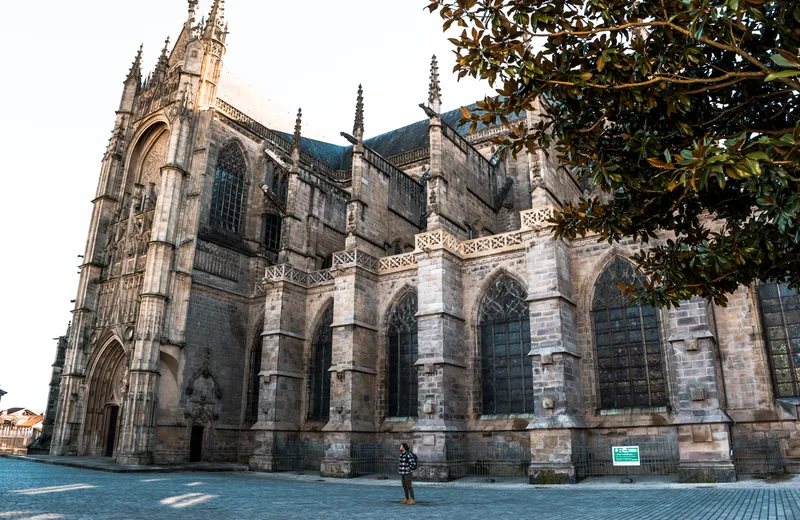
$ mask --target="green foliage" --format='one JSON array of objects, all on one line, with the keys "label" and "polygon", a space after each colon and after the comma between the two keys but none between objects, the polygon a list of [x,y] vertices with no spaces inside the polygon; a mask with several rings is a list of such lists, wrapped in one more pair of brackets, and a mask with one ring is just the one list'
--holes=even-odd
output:
[{"label": "green foliage", "polygon": [[[800,60],[800,2],[793,0],[445,0],[435,0],[427,8],[440,14],[446,29],[453,25],[464,27],[459,37],[450,39],[456,47],[458,75],[487,79],[499,95],[480,102],[481,113],[463,113],[465,121],[507,125],[511,130],[503,142],[511,151],[554,149],[565,166],[584,185],[593,185],[593,195],[576,201],[564,201],[554,220],[556,236],[570,239],[592,233],[611,243],[631,238],[647,243],[633,258],[651,282],[635,294],[655,304],[668,306],[698,295],[724,305],[730,292],[759,280],[800,282],[800,230],[797,223],[800,204]],[[535,110],[541,104],[542,113],[529,133],[507,120],[509,114]]]}]

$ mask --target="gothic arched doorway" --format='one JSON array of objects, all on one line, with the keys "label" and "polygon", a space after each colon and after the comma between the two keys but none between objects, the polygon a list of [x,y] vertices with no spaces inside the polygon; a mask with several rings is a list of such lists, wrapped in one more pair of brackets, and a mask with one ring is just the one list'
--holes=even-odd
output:
[{"label": "gothic arched doorway", "polygon": [[111,340],[103,346],[91,363],[86,381],[86,400],[81,451],[83,455],[98,456],[113,456],[118,436],[121,411],[123,380],[127,373],[125,363],[126,357],[123,347],[116,340]]}]

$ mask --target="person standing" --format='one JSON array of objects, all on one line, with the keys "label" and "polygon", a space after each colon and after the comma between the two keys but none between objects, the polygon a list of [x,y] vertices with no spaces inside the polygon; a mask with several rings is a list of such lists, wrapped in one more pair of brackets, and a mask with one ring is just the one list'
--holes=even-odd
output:
[{"label": "person standing", "polygon": [[417,458],[415,454],[410,451],[407,443],[400,444],[400,456],[398,466],[398,471],[401,476],[403,489],[405,498],[400,504],[416,505],[412,481],[412,472],[417,468]]}]

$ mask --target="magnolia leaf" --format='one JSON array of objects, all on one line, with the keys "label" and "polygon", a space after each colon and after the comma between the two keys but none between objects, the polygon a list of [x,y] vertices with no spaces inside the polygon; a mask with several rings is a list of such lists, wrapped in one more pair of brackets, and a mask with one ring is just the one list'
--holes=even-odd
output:
[{"label": "magnolia leaf", "polygon": [[781,71],[773,72],[766,77],[764,81],[768,82],[772,81],[776,79],[796,76],[800,75],[800,70],[783,70]]}]

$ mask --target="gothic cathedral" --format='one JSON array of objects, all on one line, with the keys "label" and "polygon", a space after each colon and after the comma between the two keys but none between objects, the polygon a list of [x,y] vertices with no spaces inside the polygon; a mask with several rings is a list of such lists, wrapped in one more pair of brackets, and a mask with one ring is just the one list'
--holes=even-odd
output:
[{"label": "gothic cathedral", "polygon": [[[617,288],[617,282],[642,282],[627,259],[641,245],[630,241],[611,246],[591,236],[569,241],[554,240],[547,223],[555,205],[582,196],[582,187],[551,153],[500,154],[492,140],[508,131],[504,126],[461,128],[459,110],[443,111],[436,58],[431,62],[428,98],[416,123],[365,139],[364,93],[358,89],[352,134],[342,133],[349,146],[303,138],[299,111],[294,129],[269,128],[236,106],[222,78],[227,29],[223,0],[215,0],[208,16],[197,22],[198,0],[190,0],[188,17],[174,46],[165,46],[154,70],[143,79],[140,50],[125,80],[113,130],[101,167],[71,326],[62,342],[48,434],[51,455],[113,456],[118,464],[159,464],[196,461],[240,462],[262,471],[282,471],[293,452],[326,476],[354,477],[401,442],[409,442],[420,459],[419,477],[435,481],[458,478],[464,460],[513,450],[530,482],[573,482],[594,472],[604,446],[634,444],[652,450],[684,481],[730,481],[746,468],[737,462],[737,449],[759,441],[774,447],[781,465],[800,472],[800,304],[796,291],[767,283],[738,291],[725,309],[697,299],[667,311],[630,301]],[[533,124],[537,114],[528,113],[511,122],[520,129]]]}]

